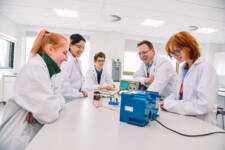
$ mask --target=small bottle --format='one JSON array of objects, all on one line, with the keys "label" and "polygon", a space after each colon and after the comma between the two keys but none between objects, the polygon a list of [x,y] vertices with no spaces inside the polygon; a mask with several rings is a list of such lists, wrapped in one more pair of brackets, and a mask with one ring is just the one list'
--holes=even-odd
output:
[{"label": "small bottle", "polygon": [[100,92],[98,91],[94,91],[94,94],[93,99],[96,100],[100,100],[101,96],[100,97]]}]

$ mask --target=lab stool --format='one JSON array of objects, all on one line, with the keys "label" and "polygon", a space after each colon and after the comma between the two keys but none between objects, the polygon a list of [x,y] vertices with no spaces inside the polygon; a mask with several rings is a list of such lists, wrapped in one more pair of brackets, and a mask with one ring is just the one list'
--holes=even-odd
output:
[{"label": "lab stool", "polygon": [[217,107],[217,112],[216,117],[219,115],[223,116],[222,117],[222,127],[224,130],[224,120],[225,112],[223,108],[221,107]]}]

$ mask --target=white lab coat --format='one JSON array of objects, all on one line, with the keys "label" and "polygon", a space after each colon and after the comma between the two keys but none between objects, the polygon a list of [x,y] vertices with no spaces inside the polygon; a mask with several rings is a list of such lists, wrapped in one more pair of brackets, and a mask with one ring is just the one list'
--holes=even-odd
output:
[{"label": "white lab coat", "polygon": [[[133,78],[148,87],[148,89],[146,90],[159,92],[159,94],[163,97],[164,97],[168,96],[171,92],[175,90],[176,84],[177,75],[170,62],[166,58],[155,55],[153,59],[153,63],[149,70],[146,69],[146,66],[143,62],[141,65],[139,69],[134,73]],[[150,84],[145,84],[144,81],[147,77],[147,70],[149,73],[149,77],[152,76],[154,76],[154,81]]]},{"label": "white lab coat", "polygon": [[[17,78],[14,91],[14,95],[8,102],[5,107],[2,120],[2,123],[0,127],[0,150],[23,150],[26,146],[32,139],[44,124],[53,123],[59,116],[60,110],[64,107],[65,101],[59,90],[59,85],[55,81],[56,76],[54,74],[51,79],[49,73],[47,66],[42,58],[38,54],[29,60],[27,64],[25,64]],[[31,124],[26,121],[26,116],[30,111],[39,123]]]},{"label": "white lab coat", "polygon": [[82,73],[81,68],[81,63],[79,59],[72,56],[72,55],[69,51],[68,54],[68,61],[63,63],[61,66],[61,71],[60,75],[61,81],[58,82],[61,82],[61,90],[63,95],[67,101],[71,101],[73,99],[79,98],[83,97],[81,90],[84,90],[84,83],[85,79]]},{"label": "white lab coat", "polygon": [[91,69],[90,67],[86,74],[85,85],[86,89],[90,91],[91,90],[97,90],[99,86],[104,85],[113,85],[113,82],[111,77],[109,73],[104,69],[103,70],[101,75],[100,84],[98,84],[97,77],[97,73],[95,69],[95,67],[91,67]]},{"label": "white lab coat", "polygon": [[176,92],[172,93],[170,96],[165,99],[164,104],[164,108],[169,111],[184,115],[193,115],[200,119],[213,124],[216,124],[216,115],[217,103],[216,99],[217,93],[217,86],[216,73],[213,67],[206,62],[202,57],[199,57],[195,62],[188,71],[184,79],[183,84],[183,100],[179,100],[179,92],[182,80],[182,73],[184,69],[183,65],[180,73],[176,88]]}]

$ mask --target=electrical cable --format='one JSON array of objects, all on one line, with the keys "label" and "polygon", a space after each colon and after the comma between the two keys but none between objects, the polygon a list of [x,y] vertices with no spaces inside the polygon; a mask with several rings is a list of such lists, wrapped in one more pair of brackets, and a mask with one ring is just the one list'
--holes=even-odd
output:
[{"label": "electrical cable", "polygon": [[168,127],[159,121],[160,120],[154,119],[155,121],[165,128],[180,135],[188,137],[199,137],[206,136],[214,134],[221,134],[219,133],[225,134],[225,132],[219,131],[215,132],[211,132],[202,134],[192,134],[194,135],[186,134],[182,133],[172,129]]}]

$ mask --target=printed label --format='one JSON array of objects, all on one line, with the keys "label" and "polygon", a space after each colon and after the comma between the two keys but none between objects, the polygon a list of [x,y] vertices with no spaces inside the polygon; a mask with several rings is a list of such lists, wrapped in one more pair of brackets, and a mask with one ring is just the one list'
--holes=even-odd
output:
[{"label": "printed label", "polygon": [[125,106],[125,110],[131,112],[133,112],[133,107],[127,106]]}]

